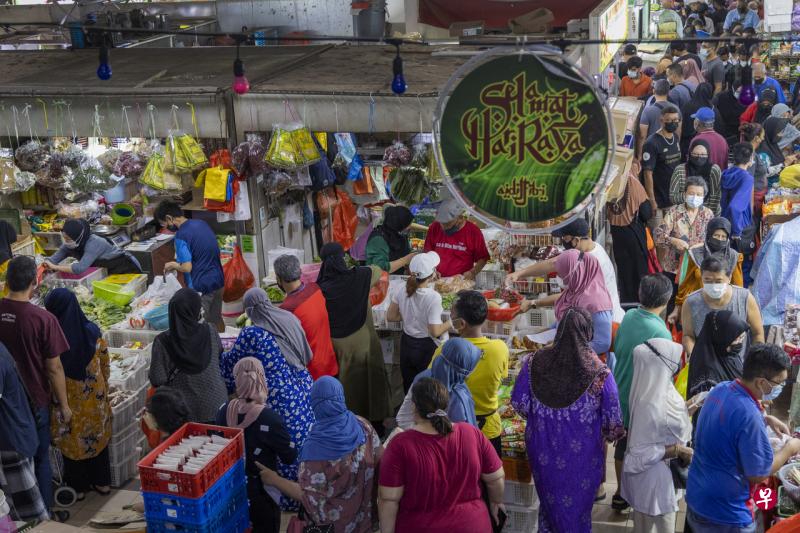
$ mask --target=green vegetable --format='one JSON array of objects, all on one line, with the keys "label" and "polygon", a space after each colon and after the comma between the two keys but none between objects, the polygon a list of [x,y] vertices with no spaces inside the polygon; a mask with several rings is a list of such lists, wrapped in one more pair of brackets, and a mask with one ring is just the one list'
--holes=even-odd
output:
[{"label": "green vegetable", "polygon": [[251,326],[252,322],[248,317],[246,313],[244,313],[238,317],[236,321],[236,325],[238,328],[242,328],[246,326]]},{"label": "green vegetable", "polygon": [[284,293],[276,287],[272,286],[266,289],[267,294],[269,298],[272,303],[280,303],[284,301],[285,297]]},{"label": "green vegetable", "polygon": [[442,295],[442,304],[443,310],[450,310],[453,303],[457,297],[457,293],[450,293]]},{"label": "green vegetable", "polygon": [[125,320],[128,314],[131,310],[129,306],[119,307],[104,300],[94,299],[80,303],[82,309],[89,320],[95,323],[103,329],[107,329],[111,326]]}]

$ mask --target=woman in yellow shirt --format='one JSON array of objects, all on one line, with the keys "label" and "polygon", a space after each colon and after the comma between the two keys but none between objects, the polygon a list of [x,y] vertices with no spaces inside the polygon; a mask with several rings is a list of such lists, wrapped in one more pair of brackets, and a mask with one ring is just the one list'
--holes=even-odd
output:
[{"label": "woman in yellow shirt", "polygon": [[731,222],[722,217],[717,217],[710,220],[708,224],[704,243],[692,247],[684,253],[678,273],[678,288],[675,300],[675,308],[668,318],[669,324],[677,324],[681,315],[681,307],[688,296],[703,287],[700,266],[705,258],[713,254],[721,259],[732,271],[731,284],[740,287],[744,287],[742,268],[743,256],[730,247]]}]

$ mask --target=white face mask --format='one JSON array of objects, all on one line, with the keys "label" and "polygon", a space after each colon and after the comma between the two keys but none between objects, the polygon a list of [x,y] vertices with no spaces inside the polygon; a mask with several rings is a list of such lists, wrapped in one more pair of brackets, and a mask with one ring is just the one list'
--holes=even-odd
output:
[{"label": "white face mask", "polygon": [[704,198],[702,196],[688,195],[685,200],[688,207],[693,208],[698,208],[702,206]]},{"label": "white face mask", "polygon": [[633,71],[629,70],[628,72],[628,76],[632,79],[637,79],[639,76],[639,71]]},{"label": "white face mask", "polygon": [[701,48],[699,52],[700,57],[705,59],[709,55],[709,51],[707,49]]},{"label": "white face mask", "polygon": [[722,298],[726,292],[729,285],[728,283],[713,283],[709,284],[703,284],[703,291],[711,298],[717,300]]}]

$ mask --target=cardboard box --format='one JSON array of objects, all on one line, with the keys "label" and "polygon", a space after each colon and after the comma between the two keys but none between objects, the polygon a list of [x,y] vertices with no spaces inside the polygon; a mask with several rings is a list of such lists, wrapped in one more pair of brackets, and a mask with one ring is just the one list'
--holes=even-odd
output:
[{"label": "cardboard box", "polygon": [[543,8],[539,8],[530,12],[509,20],[509,27],[514,34],[524,34],[549,33],[551,28],[551,24],[554,19],[553,13],[549,9]]},{"label": "cardboard box", "polygon": [[468,21],[452,23],[449,28],[449,35],[452,37],[473,37],[483,35],[485,26],[485,22],[481,20],[477,21]]},{"label": "cardboard box", "polygon": [[608,202],[613,202],[621,198],[624,193],[627,182],[627,178],[634,159],[634,150],[616,145],[614,150],[614,154],[611,161],[610,170],[611,175],[605,189],[605,200]]}]

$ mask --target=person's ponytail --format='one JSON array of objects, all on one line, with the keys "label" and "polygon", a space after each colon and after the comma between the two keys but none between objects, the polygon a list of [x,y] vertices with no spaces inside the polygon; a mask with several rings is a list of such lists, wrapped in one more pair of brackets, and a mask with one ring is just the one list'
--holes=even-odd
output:
[{"label": "person's ponytail", "polygon": [[412,387],[412,400],[417,412],[422,419],[429,421],[438,434],[442,436],[446,436],[453,432],[453,424],[450,420],[447,414],[447,410],[449,403],[449,397],[447,389],[440,381],[432,378],[421,378]]},{"label": "person's ponytail", "polygon": [[413,296],[418,288],[419,285],[415,274],[411,273],[406,283],[406,293],[408,297]]}]

